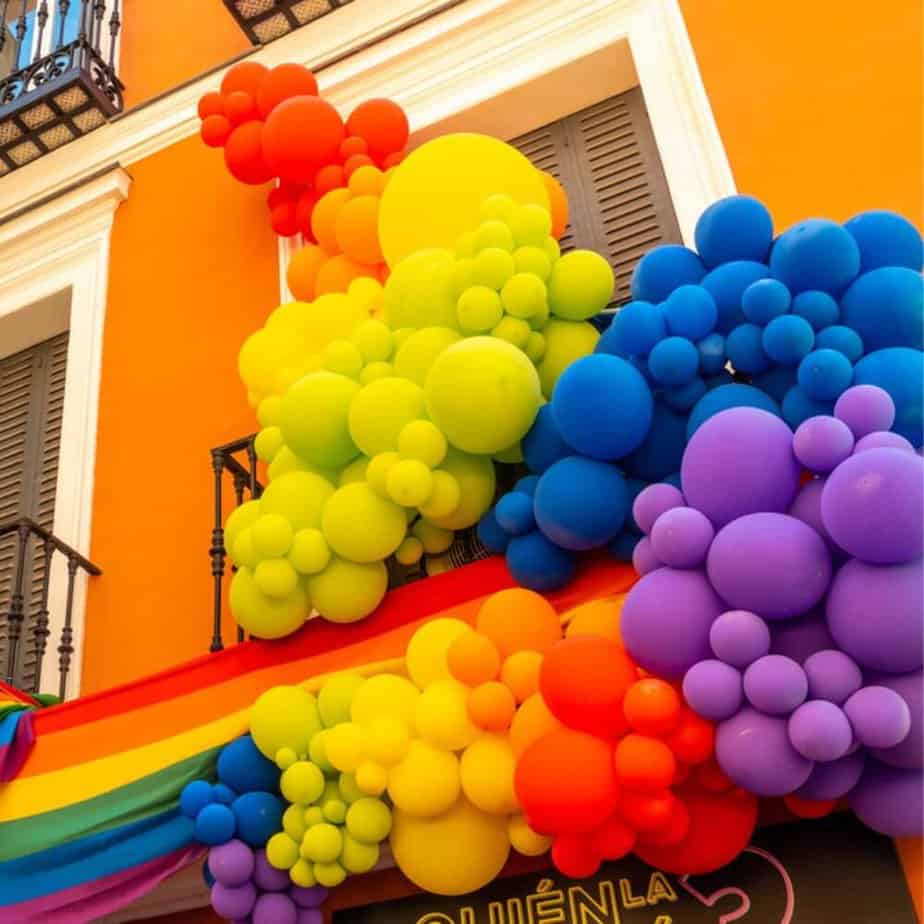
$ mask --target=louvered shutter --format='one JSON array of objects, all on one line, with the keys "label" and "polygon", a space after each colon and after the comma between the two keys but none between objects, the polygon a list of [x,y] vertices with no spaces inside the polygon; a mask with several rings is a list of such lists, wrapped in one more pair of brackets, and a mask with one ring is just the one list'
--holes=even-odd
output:
[{"label": "louvered shutter", "polygon": [[[64,395],[68,334],[63,334],[0,361],[0,524],[25,515],[30,517],[49,530],[53,527],[55,496]],[[26,579],[24,585],[24,616],[18,659],[17,686],[32,691],[36,674],[36,657],[33,629],[41,604],[41,591],[44,578],[44,561],[40,542],[33,542],[28,550]],[[0,539],[0,667],[6,667],[8,636],[6,618],[11,598],[17,545],[15,533]]]}]

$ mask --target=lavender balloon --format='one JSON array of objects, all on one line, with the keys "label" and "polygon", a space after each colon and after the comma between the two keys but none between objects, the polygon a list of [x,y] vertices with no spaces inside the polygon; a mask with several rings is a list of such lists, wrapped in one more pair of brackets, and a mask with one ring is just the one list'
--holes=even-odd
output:
[{"label": "lavender balloon", "polygon": [[819,651],[836,647],[822,613],[816,611],[795,619],[772,623],[770,627],[771,635],[771,653],[783,655],[801,664],[811,655]]},{"label": "lavender balloon", "polygon": [[854,450],[854,454],[877,448],[891,448],[911,452],[915,451],[911,443],[904,437],[899,434],[889,431],[878,431],[868,434],[857,441]]},{"label": "lavender balloon", "polygon": [[663,563],[659,561],[652,549],[649,537],[645,536],[635,546],[632,557],[633,567],[640,576],[644,576],[662,567]]},{"label": "lavender balloon", "polygon": [[826,474],[850,456],[854,448],[854,437],[848,426],[836,418],[825,416],[816,416],[806,420],[797,427],[793,439],[793,449],[797,458],[806,468],[815,473]]},{"label": "lavender balloon", "polygon": [[865,752],[856,751],[836,760],[816,764],[805,784],[794,793],[801,798],[812,800],[829,800],[842,798],[854,788],[862,775],[866,760]]},{"label": "lavender balloon", "polygon": [[253,909],[252,916],[253,924],[297,924],[297,907],[289,896],[281,893],[267,893],[257,899]]},{"label": "lavender balloon", "polygon": [[788,509],[798,488],[800,467],[792,451],[792,433],[784,422],[770,413],[755,408],[739,407],[724,411],[708,419],[692,436],[685,450],[681,467],[682,490],[688,504],[701,510],[718,529],[738,517],[757,512],[782,512]]},{"label": "lavender balloon", "polygon": [[808,681],[809,696],[813,699],[824,700],[839,706],[862,686],[863,678],[859,667],[849,656],[836,649],[828,649],[814,653],[806,659],[803,665]]},{"label": "lavender balloon", "polygon": [[816,761],[834,761],[847,755],[853,743],[853,731],[844,711],[832,703],[821,700],[813,700],[804,703],[793,712],[789,720],[788,730],[790,741],[795,749],[805,758]]},{"label": "lavender balloon", "polygon": [[656,520],[666,511],[676,507],[684,506],[685,502],[683,495],[675,486],[665,483],[658,483],[646,487],[636,496],[632,509],[633,518],[641,531],[647,535],[651,530]]},{"label": "lavender balloon", "polygon": [[736,713],[743,703],[742,680],[740,672],[733,667],[719,660],[709,659],[695,664],[686,672],[683,683],[684,698],[692,709],[704,718],[714,721],[726,720]]},{"label": "lavender balloon", "polygon": [[866,686],[855,693],[844,703],[844,710],[857,737],[864,746],[876,748],[889,748],[897,746],[907,737],[911,728],[911,719],[909,707],[903,698],[896,692],[886,687]]},{"label": "lavender balloon", "polygon": [[752,706],[766,714],[783,716],[788,715],[806,700],[808,684],[804,670],[795,661],[780,655],[768,655],[752,663],[744,673],[743,687],[746,697]]},{"label": "lavender balloon", "polygon": [[703,564],[714,536],[714,530],[711,523],[704,514],[692,507],[677,507],[663,513],[655,522],[650,534],[651,548],[658,559],[668,566],[676,568],[695,568]]},{"label": "lavender balloon", "polygon": [[327,888],[319,885],[306,888],[292,885],[289,889],[287,894],[299,907],[309,909],[321,906],[326,899],[329,893]]},{"label": "lavender balloon", "polygon": [[788,512],[790,516],[800,520],[816,531],[825,543],[832,558],[833,564],[840,565],[848,556],[843,550],[838,547],[825,528],[821,513],[821,500],[826,479],[816,478],[805,483],[799,490]]},{"label": "lavender balloon", "polygon": [[711,647],[717,658],[734,667],[745,668],[754,661],[768,653],[770,649],[770,632],[765,622],[754,613],[743,610],[733,610],[724,613],[714,622],[710,630],[709,639]]},{"label": "lavender balloon", "polygon": [[883,389],[870,385],[860,385],[847,389],[838,399],[834,408],[835,416],[847,424],[856,439],[860,439],[870,433],[890,429],[895,420],[896,408],[890,395]]},{"label": "lavender balloon", "polygon": [[230,919],[244,918],[251,913],[257,898],[257,890],[251,882],[235,887],[226,886],[217,881],[212,887],[210,894],[212,906],[220,916]]},{"label": "lavender balloon", "polygon": [[861,821],[869,827],[891,837],[920,837],[924,831],[924,779],[921,771],[898,769],[869,760],[859,783],[850,793],[849,800],[851,806]]},{"label": "lavender balloon", "polygon": [[898,676],[881,676],[873,679],[876,685],[888,688],[899,694],[908,706],[911,722],[909,733],[899,745],[889,748],[871,750],[871,754],[882,763],[905,769],[922,769],[924,765],[924,675],[920,672]]},{"label": "lavender balloon", "polygon": [[249,846],[237,839],[233,839],[225,844],[211,848],[208,857],[209,868],[216,881],[226,886],[240,886],[249,881],[254,871],[255,864],[253,851]]},{"label": "lavender balloon", "polygon": [[324,917],[322,911],[316,909],[298,908],[297,915],[296,924],[323,924]]},{"label": "lavender balloon", "polygon": [[261,849],[256,852],[253,879],[259,889],[270,892],[283,891],[292,884],[287,870],[276,869],[267,861],[265,849]]}]

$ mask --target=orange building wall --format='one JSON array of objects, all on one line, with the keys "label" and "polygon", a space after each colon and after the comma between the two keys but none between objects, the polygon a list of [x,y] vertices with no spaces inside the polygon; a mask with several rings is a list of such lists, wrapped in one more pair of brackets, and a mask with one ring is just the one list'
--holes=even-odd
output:
[{"label": "orange building wall", "polygon": [[218,153],[193,137],[130,167],[133,183],[128,200],[117,210],[113,233],[103,357],[91,554],[105,574],[90,584],[87,606],[82,693],[87,693],[147,674],[207,652],[211,631],[211,585],[208,552],[212,519],[212,485],[209,449],[253,431],[257,425],[235,369],[239,347],[278,303],[278,261],[276,240],[269,227],[264,190],[243,186],[230,178]]},{"label": "orange building wall", "polygon": [[924,83],[921,78],[924,7],[918,0],[896,0],[872,5],[866,0],[776,0],[772,3],[741,0],[680,0],[698,64],[739,189],[767,201],[781,230],[803,217],[822,216],[842,220],[865,208],[891,208],[905,215],[919,227],[924,226],[922,123],[924,116]]}]

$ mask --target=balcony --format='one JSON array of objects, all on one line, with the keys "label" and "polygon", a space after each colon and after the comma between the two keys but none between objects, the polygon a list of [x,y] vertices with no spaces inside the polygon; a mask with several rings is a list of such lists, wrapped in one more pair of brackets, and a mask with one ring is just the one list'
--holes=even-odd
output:
[{"label": "balcony", "polygon": [[0,0],[0,177],[97,128],[122,109],[122,85],[116,73],[117,43],[121,23],[119,0]]},{"label": "balcony", "polygon": [[222,0],[225,6],[251,42],[256,45],[268,43],[349,3],[352,0]]}]

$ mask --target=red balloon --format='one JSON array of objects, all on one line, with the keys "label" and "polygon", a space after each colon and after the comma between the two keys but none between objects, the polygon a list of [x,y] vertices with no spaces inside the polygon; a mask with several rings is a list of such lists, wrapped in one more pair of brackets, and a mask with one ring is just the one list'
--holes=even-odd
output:
[{"label": "red balloon", "polygon": [[204,120],[211,115],[225,115],[225,104],[222,95],[216,92],[211,92],[205,94],[200,98],[197,109],[199,117]]},{"label": "red balloon", "polygon": [[693,781],[697,787],[706,791],[718,793],[725,792],[734,788],[734,784],[721,769],[713,757],[706,762],[694,769]]},{"label": "red balloon", "polygon": [[689,764],[697,764],[706,761],[714,752],[714,726],[706,720],[698,716],[688,707],[684,706],[677,727],[664,739],[679,761]]},{"label": "red balloon", "polygon": [[270,210],[286,202],[296,203],[303,191],[303,187],[296,185],[282,183],[271,189],[267,195],[267,203]]},{"label": "red balloon", "polygon": [[250,61],[242,61],[231,67],[226,73],[221,83],[221,92],[226,96],[237,91],[245,91],[255,97],[269,73],[268,68],[258,62]]},{"label": "red balloon", "polygon": [[271,220],[271,226],[276,234],[283,237],[289,237],[295,235],[298,231],[296,204],[289,199],[280,203],[272,209],[270,214]]},{"label": "red balloon", "polygon": [[347,179],[360,167],[367,165],[374,166],[374,162],[372,158],[365,154],[355,154],[348,158],[343,165],[344,174]]},{"label": "red balloon", "polygon": [[306,184],[312,180],[319,169],[334,160],[344,135],[343,122],[333,106],[316,96],[300,96],[281,103],[274,108],[264,124],[263,149],[265,158],[275,174],[286,182]]},{"label": "red balloon", "polygon": [[586,878],[596,874],[601,864],[601,857],[592,850],[586,838],[575,835],[563,835],[556,838],[552,845],[551,854],[554,865],[564,875],[575,879]]},{"label": "red balloon", "polygon": [[632,851],[636,841],[636,833],[617,812],[610,816],[603,825],[591,832],[590,837],[591,848],[603,858],[612,861],[620,859]]},{"label": "red balloon", "polygon": [[317,173],[314,179],[314,188],[319,198],[329,191],[346,186],[346,179],[343,167],[338,164],[330,164],[321,168]]},{"label": "red balloon", "polygon": [[514,781],[517,798],[533,829],[542,834],[586,833],[600,826],[601,821],[611,815],[617,803],[617,792],[611,744],[587,734],[569,729],[555,729],[529,745],[518,760]]},{"label": "red balloon", "polygon": [[676,770],[676,760],[669,747],[659,739],[633,733],[627,735],[618,742],[615,752],[615,768],[619,783],[628,788],[644,791],[656,791],[666,789],[672,784]]},{"label": "red balloon", "polygon": [[232,125],[238,125],[259,118],[253,95],[245,91],[235,91],[225,96],[225,105],[226,113]]},{"label": "red balloon", "polygon": [[383,159],[382,164],[383,168],[386,169],[396,166],[402,162],[405,156],[403,152],[395,152],[388,155]]},{"label": "red balloon", "polygon": [[297,96],[317,96],[318,92],[317,82],[312,72],[301,65],[288,63],[279,65],[268,72],[257,93],[257,105],[260,115],[265,119],[281,102]]},{"label": "red balloon", "polygon": [[339,153],[342,160],[346,161],[351,157],[358,154],[368,154],[368,145],[364,138],[351,135],[344,139],[340,146]]},{"label": "red balloon", "polygon": [[318,200],[318,196],[312,189],[306,189],[302,193],[297,202],[296,209],[296,223],[299,230],[307,241],[316,241],[311,227],[311,218],[315,204]]},{"label": "red balloon", "polygon": [[388,99],[373,99],[361,103],[350,116],[347,123],[349,134],[361,136],[367,143],[371,154],[375,157],[381,158],[389,154],[403,150],[407,143],[409,135],[409,128],[407,116],[399,105]]},{"label": "red balloon", "polygon": [[690,826],[687,835],[680,843],[664,846],[656,846],[640,843],[636,846],[636,853],[645,862],[659,869],[676,874],[706,874],[727,865],[746,847],[753,833],[757,819],[757,798],[737,793],[713,794],[684,789],[677,796],[682,799],[690,818]]},{"label": "red balloon", "polygon": [[662,830],[669,824],[674,810],[675,795],[666,789],[656,793],[649,793],[624,791],[620,803],[620,811],[627,822],[638,832],[652,832]]},{"label": "red balloon", "polygon": [[622,701],[627,691],[637,678],[635,665],[622,647],[614,641],[600,637],[575,636],[558,641],[546,652],[540,671],[540,691],[551,712],[568,727],[607,737],[620,735],[627,728],[622,707]]},{"label": "red balloon", "polygon": [[639,843],[651,846],[667,846],[681,843],[687,836],[690,826],[690,816],[685,804],[679,799],[673,799],[670,817],[666,825],[655,831],[644,832],[639,834]]},{"label": "red balloon", "polygon": [[783,797],[786,807],[798,818],[813,819],[824,817],[831,813],[837,805],[837,800],[808,800],[792,795],[788,795]]},{"label": "red balloon", "polygon": [[226,164],[230,173],[241,182],[252,185],[261,185],[267,182],[273,177],[274,173],[264,158],[262,140],[265,125],[258,121],[251,121],[234,128],[226,141],[224,153]]},{"label": "red balloon", "polygon": [[224,114],[212,114],[206,116],[203,120],[200,127],[200,134],[205,144],[211,147],[221,147],[225,144],[232,129],[231,123]]}]

